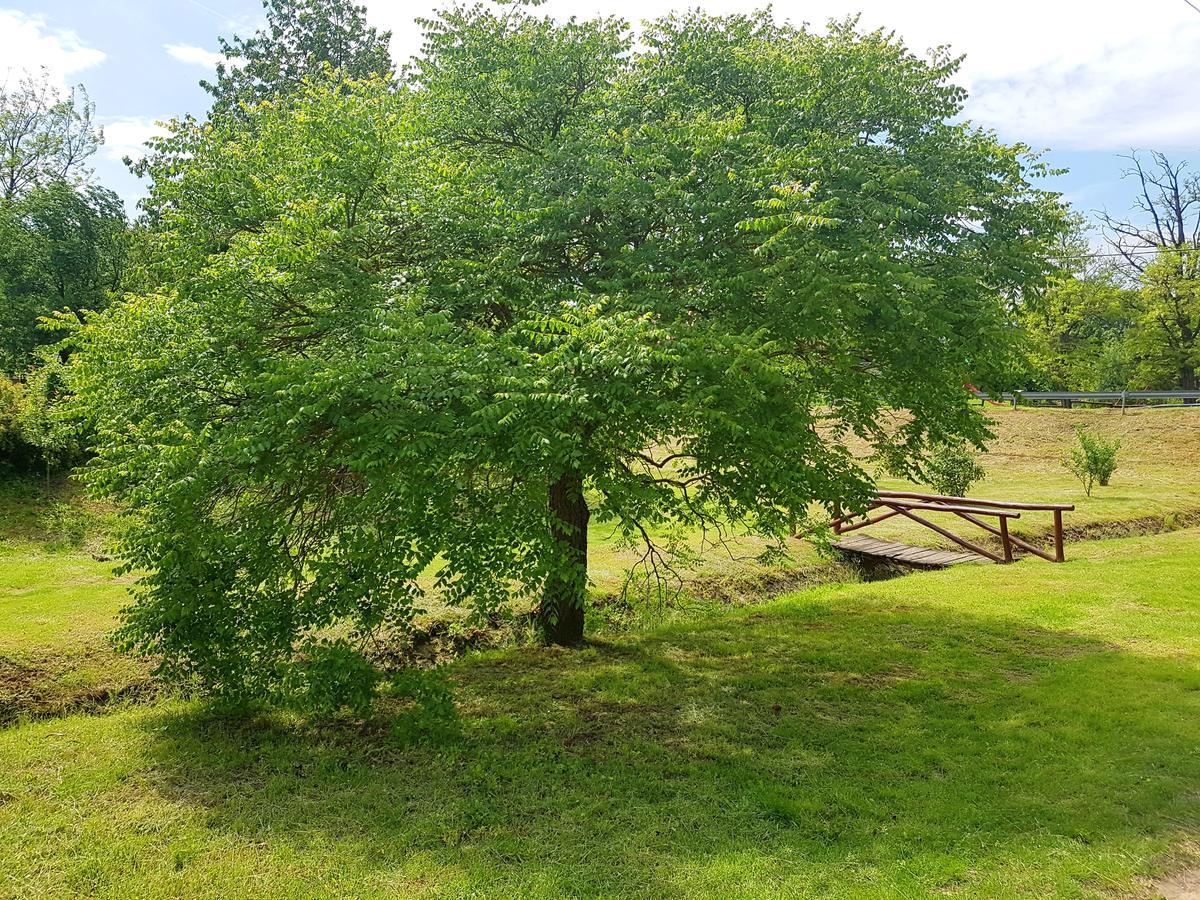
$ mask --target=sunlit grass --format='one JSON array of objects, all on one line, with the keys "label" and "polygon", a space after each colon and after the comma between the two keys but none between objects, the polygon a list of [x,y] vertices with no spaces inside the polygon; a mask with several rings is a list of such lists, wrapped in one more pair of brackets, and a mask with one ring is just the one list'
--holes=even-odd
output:
[{"label": "sunlit grass", "polygon": [[414,744],[395,741],[383,728],[315,730],[278,715],[239,724],[182,701],[23,725],[0,732],[0,893],[165,896],[928,896],[1126,896],[1145,890],[1140,879],[1175,864],[1200,821],[1200,586],[1200,532],[1195,531],[1079,545],[1066,566],[1026,560],[1010,567],[966,567],[880,583],[822,587],[720,616],[599,642],[579,653],[528,648],[479,654],[449,666],[460,714],[456,731]]}]

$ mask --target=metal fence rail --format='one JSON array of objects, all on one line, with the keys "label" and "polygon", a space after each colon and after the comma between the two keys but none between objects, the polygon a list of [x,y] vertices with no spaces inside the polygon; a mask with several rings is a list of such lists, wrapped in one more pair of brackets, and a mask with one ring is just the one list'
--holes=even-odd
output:
[{"label": "metal fence rail", "polygon": [[[1181,405],[1177,404],[1162,404],[1161,401],[1181,401],[1183,405],[1200,407],[1200,390],[1181,390],[1080,391],[1015,391],[1002,393],[999,399],[1011,403],[1015,408],[1021,401],[1036,402],[1057,402],[1070,409],[1077,402],[1126,406],[1132,401],[1155,401],[1157,405]],[[985,392],[975,390],[973,394],[982,401],[996,401],[993,397]]]}]

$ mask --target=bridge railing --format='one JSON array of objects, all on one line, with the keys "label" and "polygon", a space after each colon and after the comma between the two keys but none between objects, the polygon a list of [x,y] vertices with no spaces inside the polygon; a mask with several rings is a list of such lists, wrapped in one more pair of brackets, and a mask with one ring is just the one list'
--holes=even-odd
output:
[{"label": "bridge railing", "polygon": [[[901,516],[928,528],[969,551],[998,563],[1013,562],[1014,546],[1052,562],[1064,562],[1063,513],[1074,509],[1073,504],[1025,503],[902,491],[879,491],[863,516],[836,516],[831,524],[835,534],[839,535],[873,525],[896,516]],[[1051,512],[1053,521],[1053,551],[1047,551],[1011,533],[1009,521],[1021,518],[1021,512]],[[978,527],[1000,540],[1001,549],[999,553],[968,540],[931,521],[920,513],[927,512],[949,513]],[[995,519],[994,525],[984,519]]]}]

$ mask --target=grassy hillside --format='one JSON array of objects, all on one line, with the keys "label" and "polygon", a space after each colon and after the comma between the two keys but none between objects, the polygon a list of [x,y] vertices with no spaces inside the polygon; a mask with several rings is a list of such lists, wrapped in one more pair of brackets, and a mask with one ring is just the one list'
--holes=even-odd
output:
[{"label": "grassy hillside", "polygon": [[10,727],[0,737],[0,893],[147,896],[557,896],[584,894],[651,896],[1099,896],[1151,894],[1145,876],[1184,864],[1188,837],[1200,823],[1200,654],[1200,531],[1080,545],[1065,566],[963,567],[881,583],[819,588],[718,618],[603,642],[579,653],[518,649],[473,656],[449,667],[459,703],[456,732],[435,741],[401,745],[374,725],[322,732],[276,716],[238,725],[181,701]]}]

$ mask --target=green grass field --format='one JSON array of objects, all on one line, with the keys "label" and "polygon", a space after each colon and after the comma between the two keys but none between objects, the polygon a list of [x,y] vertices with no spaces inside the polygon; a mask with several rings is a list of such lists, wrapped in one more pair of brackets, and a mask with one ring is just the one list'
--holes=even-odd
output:
[{"label": "green grass field", "polygon": [[1082,545],[1063,567],[1028,560],[1011,567],[966,567],[879,583],[817,588],[719,617],[598,643],[579,653],[512,649],[469,657],[448,667],[459,705],[456,733],[426,742],[400,743],[373,727],[314,730],[283,717],[227,722],[195,702],[173,701],[18,725],[0,733],[0,891],[16,895],[223,896],[922,896],[940,894],[995,897],[1153,895],[1143,879],[1184,864],[1200,818],[1200,585],[1200,530]]},{"label": "green grass field", "polygon": [[[370,723],[317,727],[277,714],[240,722],[153,687],[145,664],[115,655],[106,640],[129,588],[104,555],[113,515],[68,487],[19,482],[0,495],[0,896],[931,896],[1156,896],[1158,874],[1197,868],[1200,847],[1200,529],[1187,526],[1200,516],[1200,423],[1192,410],[1136,412],[994,409],[997,431],[979,496],[1076,502],[1066,566],[1026,559],[1011,567],[972,566],[875,583],[853,583],[853,572],[797,541],[792,562],[764,569],[750,559],[762,543],[745,539],[686,573],[684,603],[670,610],[596,607],[588,649],[570,653],[520,646],[469,655],[442,668],[453,684],[457,718],[446,730],[415,736],[402,713]],[[1121,464],[1111,486],[1088,498],[1058,463],[1079,422],[1123,440]],[[593,532],[593,573],[597,598],[616,593],[634,554]],[[895,535],[929,544],[934,535],[900,527]]]}]

